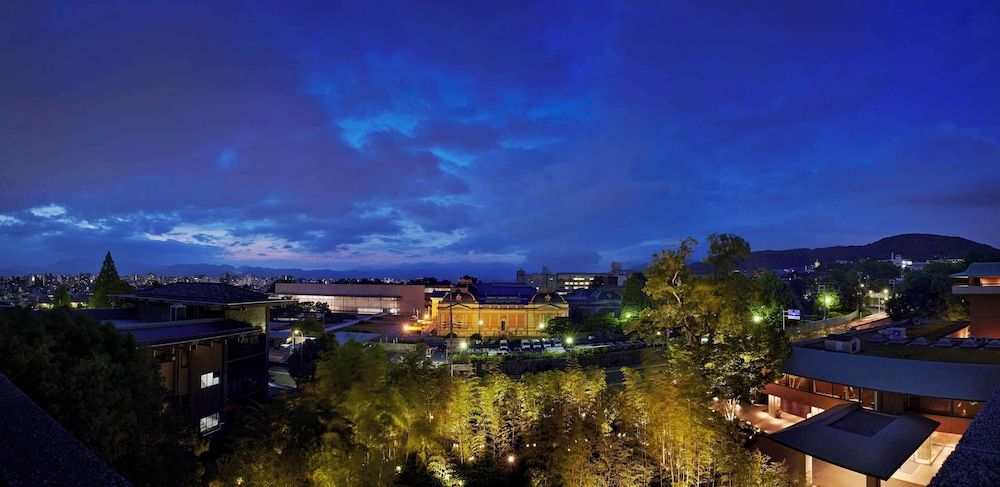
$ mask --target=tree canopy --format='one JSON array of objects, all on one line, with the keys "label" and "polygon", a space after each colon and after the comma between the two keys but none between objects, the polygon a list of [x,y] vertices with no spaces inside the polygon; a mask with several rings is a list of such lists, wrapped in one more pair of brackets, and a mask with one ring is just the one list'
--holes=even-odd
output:
[{"label": "tree canopy", "polygon": [[0,314],[0,369],[36,403],[77,438],[136,485],[175,485],[187,483],[199,475],[199,467],[192,452],[183,446],[190,430],[182,419],[161,415],[163,392],[159,370],[148,351],[137,348],[130,335],[118,333],[113,327],[61,308],[33,315],[25,311]]},{"label": "tree canopy", "polygon": [[952,280],[949,275],[964,269],[964,265],[928,264],[923,270],[907,272],[901,285],[896,287],[894,295],[886,303],[888,313],[895,320],[918,318],[960,320],[968,318],[968,303],[963,297],[952,293]]},{"label": "tree canopy", "polygon": [[109,250],[105,257],[100,271],[95,280],[92,295],[89,302],[89,306],[95,308],[101,308],[112,307],[115,305],[114,294],[123,294],[132,292],[133,288],[126,282],[120,278],[116,267]]},{"label": "tree canopy", "polygon": [[524,375],[519,381],[498,373],[474,378],[451,377],[445,368],[431,366],[418,351],[393,364],[380,349],[352,342],[331,348],[317,364],[317,379],[297,397],[246,412],[218,464],[218,481],[231,485],[239,479],[250,485],[337,485],[360,486],[417,485],[457,486],[498,485],[568,485],[622,487],[660,485],[787,486],[784,467],[742,447],[750,434],[736,423],[722,421],[705,403],[710,390],[697,374],[659,370],[642,373],[625,369],[624,387],[608,387],[603,369],[583,369],[571,364],[567,369]]},{"label": "tree canopy", "polygon": [[727,415],[732,419],[737,404],[750,398],[756,389],[775,378],[790,348],[780,327],[782,310],[790,303],[791,296],[781,281],[769,272],[753,277],[736,271],[750,250],[746,241],[736,235],[723,234],[709,236],[710,247],[706,261],[716,269],[712,277],[693,277],[687,265],[697,242],[690,238],[684,240],[675,248],[668,248],[655,255],[646,272],[648,278],[645,290],[655,305],[643,313],[643,319],[629,322],[625,330],[638,333],[652,343],[660,342],[674,330],[680,330],[682,337],[670,343],[670,356],[674,372],[689,370],[710,386],[711,393],[724,398]]}]

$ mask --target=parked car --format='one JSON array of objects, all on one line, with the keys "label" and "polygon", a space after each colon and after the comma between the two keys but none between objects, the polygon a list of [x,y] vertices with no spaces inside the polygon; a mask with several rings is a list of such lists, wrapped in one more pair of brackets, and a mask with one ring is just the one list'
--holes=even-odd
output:
[{"label": "parked car", "polygon": [[499,343],[499,349],[500,351],[505,353],[509,352],[509,346],[507,340],[503,339],[501,339]]},{"label": "parked car", "polygon": [[531,345],[534,350],[540,351],[544,349],[540,340],[538,339],[532,339],[531,341]]}]

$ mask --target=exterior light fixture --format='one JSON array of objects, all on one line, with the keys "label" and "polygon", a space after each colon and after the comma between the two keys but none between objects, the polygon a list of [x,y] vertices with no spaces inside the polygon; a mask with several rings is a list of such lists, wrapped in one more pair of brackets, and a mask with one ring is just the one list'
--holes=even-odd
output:
[{"label": "exterior light fixture", "polygon": [[466,350],[468,347],[468,343],[464,340],[463,340],[459,342],[459,349],[462,350]]},{"label": "exterior light fixture", "polygon": [[568,345],[572,345],[573,343],[573,337],[569,336],[571,337],[566,337],[565,342]]},{"label": "exterior light fixture", "polygon": [[762,317],[759,315],[753,315],[752,317],[752,321],[755,323],[759,323],[762,321]]},{"label": "exterior light fixture", "polygon": [[512,454],[511,454],[507,456],[507,461],[509,464],[513,464],[514,463],[516,459],[514,455]]}]

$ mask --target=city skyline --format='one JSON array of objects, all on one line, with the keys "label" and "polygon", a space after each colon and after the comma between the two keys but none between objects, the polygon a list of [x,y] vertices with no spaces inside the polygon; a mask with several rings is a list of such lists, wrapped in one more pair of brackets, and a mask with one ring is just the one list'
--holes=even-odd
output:
[{"label": "city skyline", "polygon": [[250,11],[220,7],[165,5],[7,8],[3,37],[0,130],[0,239],[7,245],[0,266],[41,266],[68,259],[98,260],[109,248],[120,262],[201,263],[312,269],[396,268],[409,265],[517,268],[604,269],[610,261],[643,262],[665,245],[719,231],[741,234],[757,249],[857,245],[905,232],[954,235],[1000,247],[999,204],[992,191],[1000,182],[996,86],[1000,72],[989,56],[998,38],[996,5],[891,8],[868,5],[753,7],[660,6],[634,10],[597,1],[568,10],[554,6],[347,6],[325,10],[272,6]]}]

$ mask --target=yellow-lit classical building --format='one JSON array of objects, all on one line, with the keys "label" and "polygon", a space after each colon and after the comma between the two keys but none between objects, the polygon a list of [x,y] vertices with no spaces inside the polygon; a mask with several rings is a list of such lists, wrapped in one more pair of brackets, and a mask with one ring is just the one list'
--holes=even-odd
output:
[{"label": "yellow-lit classical building", "polygon": [[527,336],[545,334],[545,328],[553,318],[569,317],[569,304],[556,292],[540,292],[530,285],[518,284],[487,284],[462,281],[456,288],[445,294],[439,301],[435,300],[432,316],[439,335],[447,335],[453,329],[456,336],[468,336],[478,332],[482,337],[496,336]]}]

